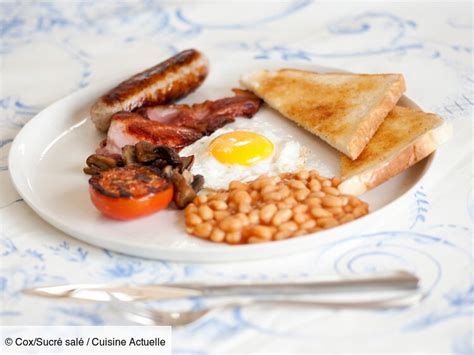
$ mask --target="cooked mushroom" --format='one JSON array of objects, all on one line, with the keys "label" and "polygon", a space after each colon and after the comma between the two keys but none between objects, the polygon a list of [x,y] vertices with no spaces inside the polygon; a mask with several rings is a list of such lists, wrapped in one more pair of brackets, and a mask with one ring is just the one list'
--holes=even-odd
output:
[{"label": "cooked mushroom", "polygon": [[158,159],[159,157],[157,153],[155,151],[155,145],[145,141],[141,141],[135,145],[135,153],[137,161],[141,163],[147,163],[152,162]]},{"label": "cooked mushroom", "polygon": [[171,179],[173,172],[173,167],[171,165],[167,165],[166,167],[162,169],[162,173],[166,178]]},{"label": "cooked mushroom", "polygon": [[84,167],[83,170],[84,173],[90,175],[98,175],[100,172],[104,171],[95,167]]},{"label": "cooked mushroom", "polygon": [[119,165],[117,160],[113,158],[106,156],[97,154],[93,154],[88,157],[86,161],[87,167],[83,169],[86,174],[94,175],[100,173],[98,172],[117,167]]},{"label": "cooked mushroom", "polygon": [[131,145],[125,145],[122,149],[122,157],[126,166],[131,165],[138,165],[138,163],[136,157],[136,151],[135,146]]},{"label": "cooked mushroom", "polygon": [[162,176],[172,181],[175,188],[174,200],[177,207],[181,209],[187,206],[196,197],[196,193],[204,186],[204,180],[203,176],[199,175],[194,176],[190,171],[194,161],[194,156],[180,157],[176,150],[166,145],[160,145],[156,146],[150,143],[142,141],[134,145],[127,145],[122,148],[122,157],[117,158],[94,154],[88,157],[86,162],[88,166],[83,169],[84,173],[91,175],[95,175],[101,172],[118,166],[137,165],[145,165],[157,170]]},{"label": "cooked mushroom", "polygon": [[178,154],[176,150],[168,146],[164,145],[157,145],[159,146],[155,146],[155,153],[157,154],[157,158],[165,160],[168,164],[173,166],[174,167],[181,163],[181,159]]},{"label": "cooked mushroom", "polygon": [[181,157],[181,161],[179,167],[179,169],[181,173],[185,170],[190,170],[194,162],[194,155],[190,155],[192,156]]},{"label": "cooked mushroom", "polygon": [[189,185],[191,185],[193,181],[193,177],[192,173],[188,170],[184,170],[181,174],[185,180]]},{"label": "cooked mushroom", "polygon": [[199,175],[194,175],[193,181],[191,185],[193,189],[196,193],[200,191],[203,187],[204,185],[204,181],[205,181],[203,176],[198,174]]},{"label": "cooked mushroom", "polygon": [[174,186],[174,201],[177,207],[181,209],[185,208],[188,204],[192,202],[196,196],[196,193],[192,187],[188,184],[183,176],[177,171],[173,171],[171,176],[171,180]]}]

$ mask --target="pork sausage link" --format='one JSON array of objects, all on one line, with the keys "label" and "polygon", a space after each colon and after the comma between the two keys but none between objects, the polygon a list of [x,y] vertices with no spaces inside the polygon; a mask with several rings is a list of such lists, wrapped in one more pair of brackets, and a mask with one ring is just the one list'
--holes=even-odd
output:
[{"label": "pork sausage link", "polygon": [[207,76],[209,69],[207,58],[197,50],[191,49],[181,52],[163,62],[136,75],[121,83],[99,99],[91,108],[91,118],[97,129],[106,133],[110,124],[111,116],[120,111],[131,111],[140,107],[167,104],[187,95],[199,87]]}]

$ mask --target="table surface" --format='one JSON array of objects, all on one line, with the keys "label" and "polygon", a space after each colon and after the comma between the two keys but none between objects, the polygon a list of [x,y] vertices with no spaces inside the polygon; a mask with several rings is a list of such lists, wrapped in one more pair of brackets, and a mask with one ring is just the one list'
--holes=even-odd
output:
[{"label": "table surface", "polygon": [[[0,28],[1,82],[0,89],[0,255],[1,323],[16,325],[88,325],[127,324],[102,304],[46,300],[23,295],[21,289],[40,285],[85,282],[155,283],[177,281],[216,281],[308,278],[323,274],[345,275],[400,268],[416,272],[428,297],[416,308],[393,311],[342,311],[286,308],[238,307],[214,314],[188,327],[173,331],[174,351],[186,353],[228,352],[444,352],[470,354],[474,352],[473,337],[474,291],[472,225],[474,210],[472,183],[472,110],[474,103],[472,57],[472,6],[469,2],[456,4],[416,2],[380,3],[314,3],[303,0],[280,2],[157,2],[145,1],[2,2]],[[191,264],[147,260],[123,255],[81,243],[45,223],[22,200],[13,187],[9,176],[7,156],[13,139],[24,124],[43,108],[72,92],[114,76],[125,68],[132,73],[188,47],[199,48],[213,60],[272,60],[326,65],[356,72],[399,72],[405,74],[408,95],[426,111],[435,112],[454,125],[454,137],[439,150],[429,174],[391,215],[364,231],[356,231],[343,242],[327,244],[322,248],[291,256],[245,263]]]}]

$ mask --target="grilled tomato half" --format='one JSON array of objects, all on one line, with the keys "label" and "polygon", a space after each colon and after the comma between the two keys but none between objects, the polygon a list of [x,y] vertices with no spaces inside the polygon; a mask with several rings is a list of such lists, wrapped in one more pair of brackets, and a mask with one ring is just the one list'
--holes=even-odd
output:
[{"label": "grilled tomato half", "polygon": [[90,178],[89,183],[89,190],[91,199],[96,208],[105,215],[111,218],[121,220],[128,220],[137,218],[154,213],[168,206],[172,199],[173,195],[173,184],[159,174],[159,172],[149,167],[141,166],[127,166],[107,170]]}]

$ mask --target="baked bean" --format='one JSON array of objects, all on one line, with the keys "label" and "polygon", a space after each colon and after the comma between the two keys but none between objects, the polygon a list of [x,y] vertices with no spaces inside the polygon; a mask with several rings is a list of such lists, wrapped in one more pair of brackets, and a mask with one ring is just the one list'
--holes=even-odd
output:
[{"label": "baked bean", "polygon": [[339,223],[337,220],[331,217],[327,218],[320,218],[316,220],[319,227],[326,228],[330,228],[338,225]]},{"label": "baked bean", "polygon": [[294,195],[296,200],[298,201],[302,201],[306,199],[310,193],[310,191],[308,189],[304,188],[305,189],[300,189],[296,191]]},{"label": "baked bean", "polygon": [[320,191],[314,191],[309,194],[309,197],[314,197],[321,198],[327,195],[324,192]]},{"label": "baked bean", "polygon": [[254,190],[250,190],[250,193],[249,194],[253,202],[258,200],[260,199],[260,195],[259,191]]},{"label": "baked bean", "polygon": [[339,190],[337,188],[331,187],[323,187],[322,190],[324,192],[327,194],[329,194],[335,196],[339,196],[340,194]]},{"label": "baked bean", "polygon": [[273,192],[262,194],[262,197],[264,201],[280,201],[286,197],[279,191],[273,191]]},{"label": "baked bean", "polygon": [[349,200],[347,196],[340,196],[343,202],[342,201],[344,207],[345,206],[348,204]]},{"label": "baked bean", "polygon": [[337,217],[339,215],[344,214],[344,211],[342,207],[330,207],[326,209],[332,214],[332,215]]},{"label": "baked bean", "polygon": [[279,226],[279,231],[289,231],[294,232],[298,229],[298,225],[294,222],[290,221],[283,223],[280,225]]},{"label": "baked bean", "polygon": [[359,199],[354,196],[348,196],[349,200],[349,204],[353,206],[353,207],[357,207],[358,205],[362,204],[362,200],[361,202]]},{"label": "baked bean", "polygon": [[265,186],[272,184],[274,184],[274,180],[266,176],[263,176],[256,179],[256,180],[251,183],[250,187],[256,190],[260,190],[261,189]]},{"label": "baked bean", "polygon": [[325,179],[322,181],[321,182],[322,187],[330,187],[331,185],[331,181],[327,179]]},{"label": "baked bean", "polygon": [[353,220],[354,220],[354,215],[350,213],[348,214],[346,214],[342,216],[339,220],[339,221],[341,224],[349,222]]},{"label": "baked bean", "polygon": [[250,203],[242,202],[238,204],[238,211],[241,213],[249,213],[252,209]]},{"label": "baked bean", "polygon": [[308,206],[304,204],[299,204],[294,207],[293,206],[293,211],[295,214],[298,213],[303,213],[308,211]]},{"label": "baked bean", "polygon": [[314,192],[322,190],[321,189],[321,183],[316,179],[312,179],[309,184],[309,186],[310,190]]},{"label": "baked bean", "polygon": [[197,225],[203,222],[201,218],[196,214],[192,213],[189,214],[189,215],[185,217],[186,223],[188,225],[192,226]]},{"label": "baked bean", "polygon": [[315,227],[317,223],[316,222],[316,221],[312,219],[310,220],[309,220],[305,222],[300,225],[300,228],[304,229],[308,229],[308,230]]},{"label": "baked bean", "polygon": [[267,194],[276,190],[276,185],[266,185],[268,186],[264,186],[261,190],[262,195],[263,194]]},{"label": "baked bean", "polygon": [[350,204],[346,204],[343,208],[343,209],[345,213],[349,213],[352,212],[353,208]]},{"label": "baked bean", "polygon": [[226,235],[225,232],[217,228],[214,228],[210,235],[209,239],[215,242],[220,242],[224,241]]},{"label": "baked bean", "polygon": [[332,214],[328,211],[320,207],[315,207],[310,210],[311,215],[316,218],[332,217]]},{"label": "baked bean", "polygon": [[300,229],[302,228],[298,229],[297,231],[293,232],[291,236],[294,237],[300,236],[308,234],[308,231],[304,229]]},{"label": "baked bean", "polygon": [[295,189],[306,189],[306,185],[301,181],[297,180],[290,180],[288,185],[292,188]]},{"label": "baked bean", "polygon": [[211,200],[208,205],[215,211],[226,210],[228,207],[227,203],[221,200]]},{"label": "baked bean", "polygon": [[249,218],[249,222],[252,224],[257,224],[259,221],[259,211],[257,210],[253,210],[248,214]]},{"label": "baked bean", "polygon": [[276,184],[280,182],[281,182],[281,177],[279,176],[273,176],[269,178],[270,184]]},{"label": "baked bean", "polygon": [[297,179],[302,180],[306,180],[308,179],[310,175],[308,171],[301,171],[296,175]]},{"label": "baked bean", "polygon": [[292,234],[293,233],[287,230],[283,230],[285,231],[280,231],[275,234],[274,239],[277,240],[281,240],[286,239],[290,237],[291,237]]},{"label": "baked bean", "polygon": [[296,223],[301,224],[307,221],[311,217],[306,213],[296,213],[293,215],[293,219]]},{"label": "baked bean", "polygon": [[187,207],[186,205],[185,211],[185,215],[188,215],[192,213],[197,213],[198,211],[198,209],[196,205],[192,203],[190,203]]},{"label": "baked bean", "polygon": [[276,226],[278,226],[283,223],[286,222],[292,218],[293,212],[289,209],[285,209],[277,211],[272,219],[272,224]]},{"label": "baked bean", "polygon": [[243,190],[247,191],[249,188],[250,187],[246,184],[236,180],[232,181],[231,182],[229,185],[229,189],[234,190]]},{"label": "baked bean", "polygon": [[352,213],[356,219],[357,218],[360,217],[366,214],[367,214],[367,209],[365,205],[359,205],[354,209]]},{"label": "baked bean", "polygon": [[263,176],[247,184],[236,180],[231,182],[228,190],[219,190],[213,193],[196,197],[194,201],[185,208],[185,215],[186,231],[190,234],[216,242],[225,242],[230,244],[249,243],[256,243],[274,240],[280,240],[315,232],[349,222],[368,213],[368,205],[354,196],[342,194],[337,188],[340,182],[338,178],[326,178],[321,176],[314,171],[300,171],[296,173],[284,173],[279,176]]},{"label": "baked bean", "polygon": [[230,243],[231,244],[236,244],[240,242],[241,240],[241,235],[239,231],[234,231],[236,232],[231,232],[226,234],[225,237],[226,242]]},{"label": "baked bean", "polygon": [[208,222],[204,223],[202,223],[198,225],[195,226],[194,230],[194,234],[202,238],[208,238],[210,235],[212,231],[212,225]]},{"label": "baked bean", "polygon": [[239,219],[244,227],[250,224],[250,222],[249,218],[246,214],[242,213],[238,213],[234,216]]},{"label": "baked bean", "polygon": [[270,240],[275,232],[274,228],[267,226],[263,226],[260,225],[256,226],[250,226],[246,231],[246,233],[250,233],[252,235],[265,240]]},{"label": "baked bean", "polygon": [[[212,196],[212,200],[228,201],[229,194],[228,193],[220,192],[218,193],[217,193]],[[211,199],[210,197],[209,200]]]},{"label": "baked bean", "polygon": [[196,205],[198,206],[207,202],[208,199],[206,195],[203,195],[196,197],[195,202]]},{"label": "baked bean", "polygon": [[343,202],[342,198],[338,197],[339,196],[325,195],[321,200],[323,206],[330,207],[338,207],[343,206]]},{"label": "baked bean", "polygon": [[228,232],[234,232],[240,230],[242,227],[242,222],[237,218],[233,216],[229,216],[224,218],[224,219],[220,221],[219,226],[223,231]]},{"label": "baked bean", "polygon": [[324,229],[320,227],[314,227],[310,229],[309,228],[308,233],[315,233],[320,231]]},{"label": "baked bean", "polygon": [[317,197],[310,197],[304,201],[307,206],[312,207],[317,207],[321,206],[321,199]]},{"label": "baked bean", "polygon": [[270,204],[266,205],[260,210],[259,215],[261,221],[268,224],[272,219],[277,210],[277,206],[274,204]]},{"label": "baked bean", "polygon": [[267,242],[268,240],[257,238],[259,237],[252,236],[247,239],[248,244],[249,243],[252,244],[256,243],[260,243]]},{"label": "baked bean", "polygon": [[277,191],[278,192],[281,194],[283,199],[289,197],[291,193],[289,188],[286,186],[284,185],[280,187]]},{"label": "baked bean", "polygon": [[289,208],[296,206],[298,202],[297,202],[295,198],[291,196],[290,196],[286,198],[282,201],[282,202],[286,204],[286,206],[291,207]]},{"label": "baked bean", "polygon": [[226,210],[218,210],[214,212],[214,219],[217,221],[219,221],[228,216],[229,216],[230,212]]},{"label": "baked bean", "polygon": [[213,211],[209,206],[205,205],[201,205],[198,209],[199,216],[205,221],[210,220],[213,218]]},{"label": "baked bean", "polygon": [[252,199],[251,198],[247,191],[241,190],[236,190],[231,193],[230,198],[238,204],[243,203],[245,203],[250,204]]}]

